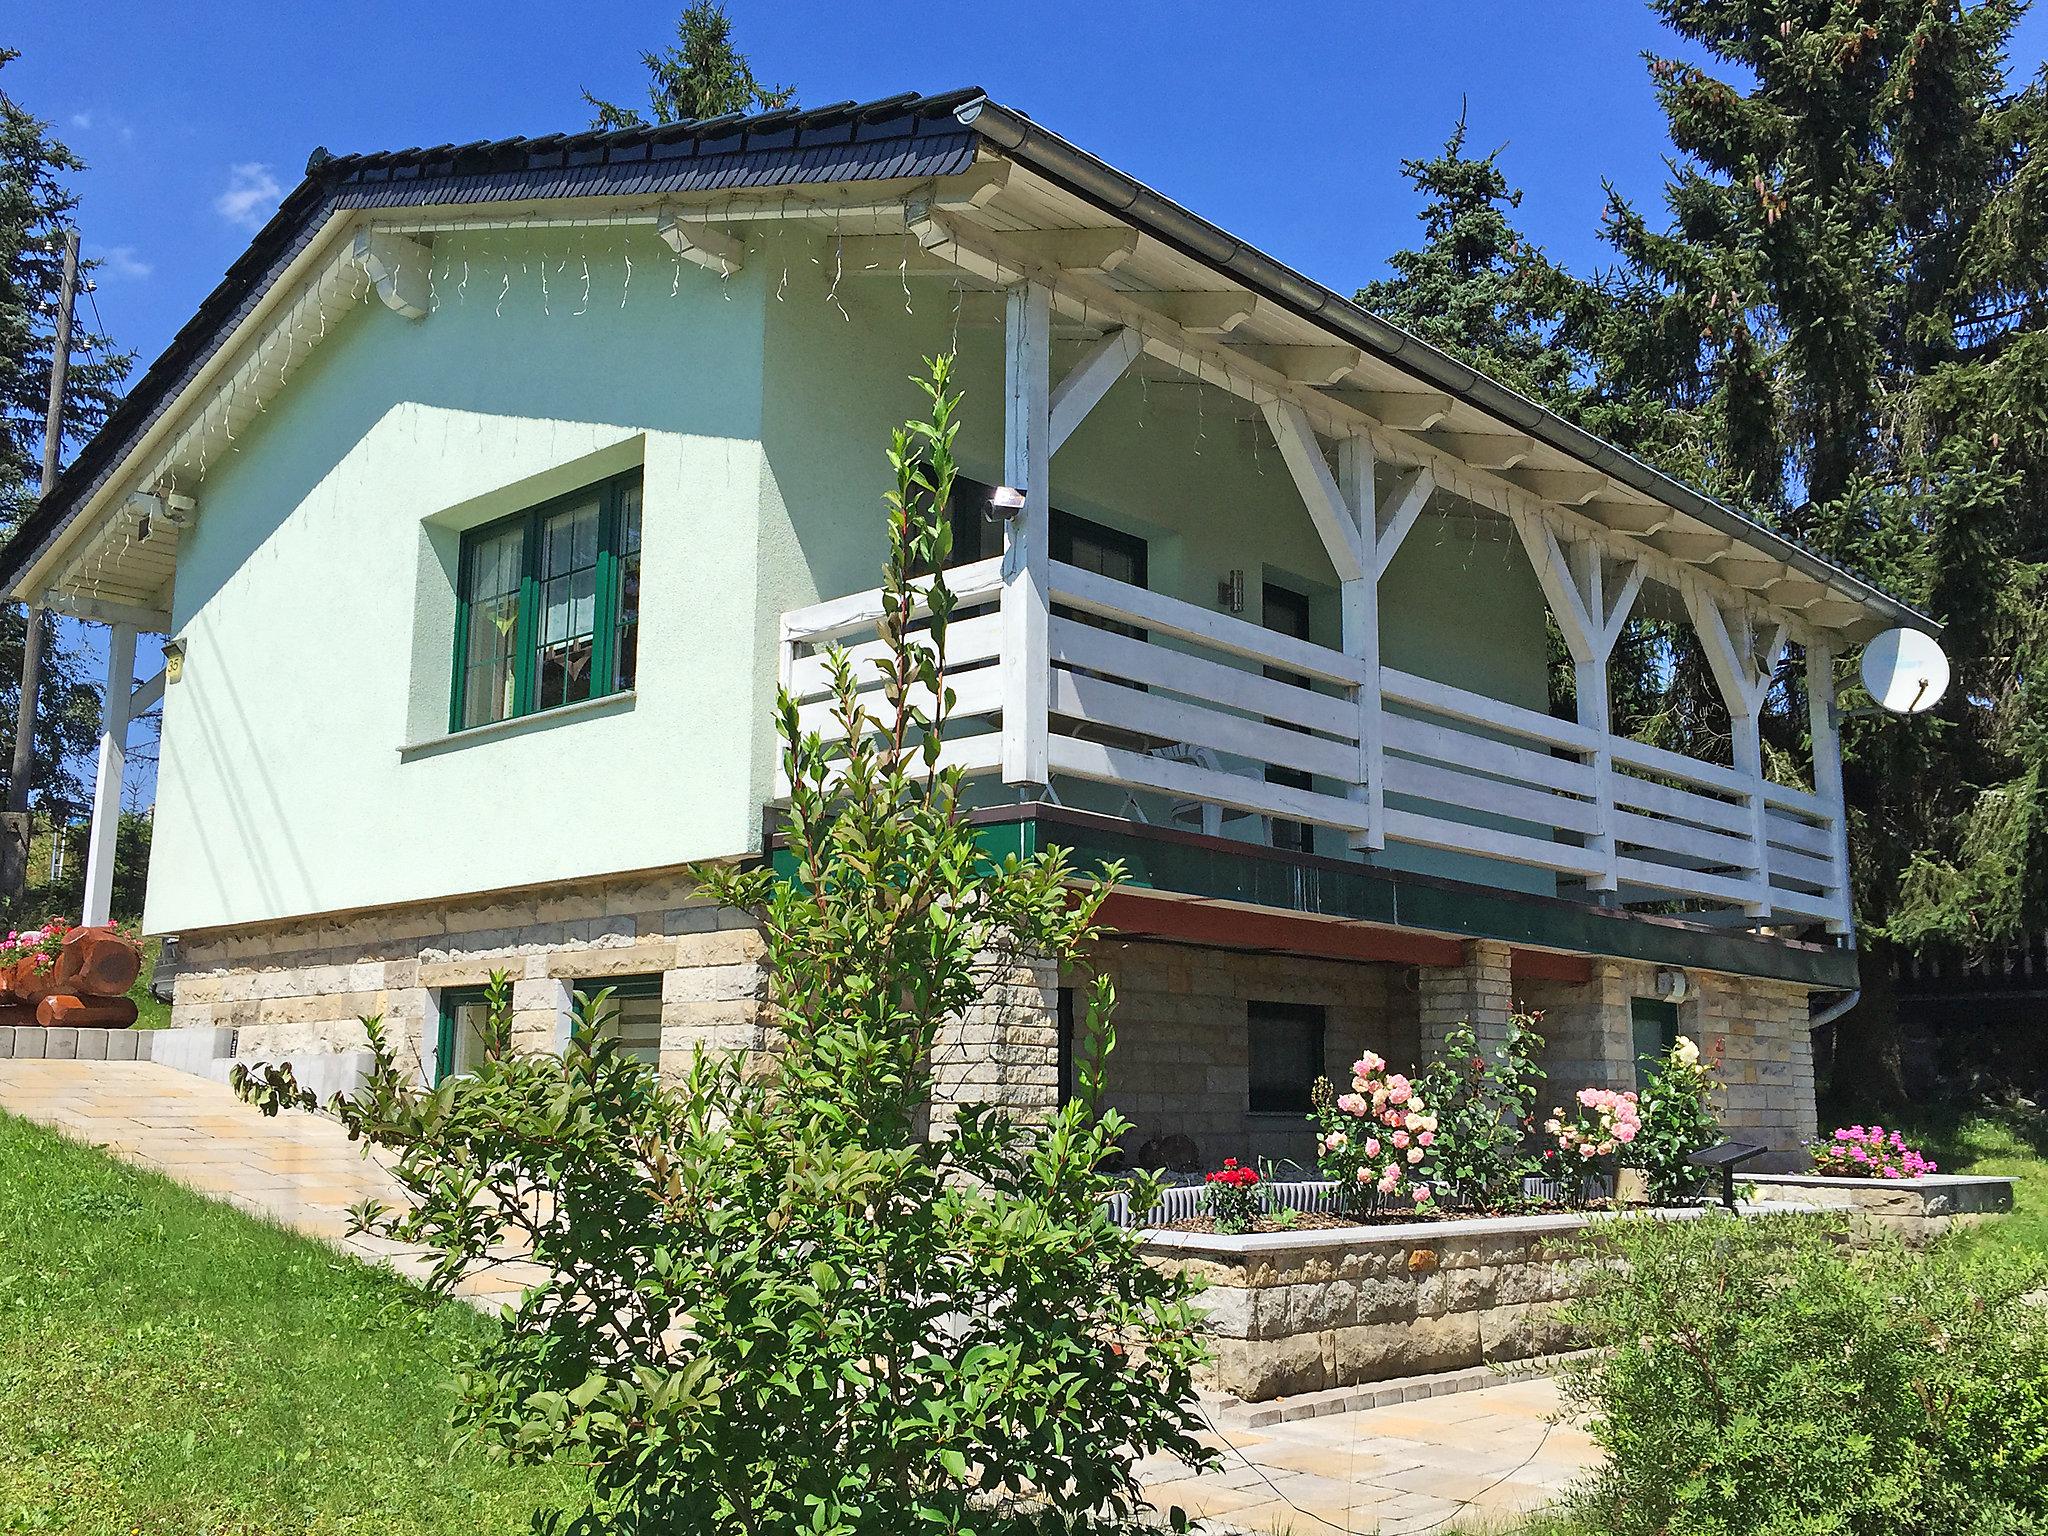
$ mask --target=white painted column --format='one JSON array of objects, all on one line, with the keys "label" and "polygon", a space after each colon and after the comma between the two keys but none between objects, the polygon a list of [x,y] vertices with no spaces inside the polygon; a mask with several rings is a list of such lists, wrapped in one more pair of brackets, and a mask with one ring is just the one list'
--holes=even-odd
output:
[{"label": "white painted column", "polygon": [[1003,634],[1003,782],[1031,793],[1047,784],[1049,664],[1049,471],[1051,452],[1050,387],[1050,290],[1041,283],[1025,283],[1008,291],[1005,339],[1005,478],[1008,485],[1025,493],[1023,508],[1005,522],[1000,608]]},{"label": "white painted column", "polygon": [[1351,838],[1353,848],[1373,851],[1385,847],[1384,740],[1379,601],[1378,515],[1374,478],[1374,458],[1369,441],[1356,436],[1338,441],[1338,480],[1343,499],[1356,524],[1365,556],[1362,576],[1341,582],[1341,640],[1343,652],[1360,663],[1360,680],[1356,695],[1359,762],[1349,797],[1365,806],[1366,832]]},{"label": "white painted column", "polygon": [[1781,625],[1758,658],[1754,617],[1747,612],[1725,612],[1716,596],[1691,583],[1680,589],[1730,715],[1733,766],[1746,781],[1753,863],[1752,900],[1745,904],[1745,914],[1761,920],[1771,914],[1767,807],[1764,796],[1765,780],[1760,735],[1760,718],[1778,658],[1783,652],[1786,631]]},{"label": "white painted column", "polygon": [[107,669],[102,722],[88,841],[82,920],[88,926],[105,925],[109,920],[126,758],[128,728],[133,710],[135,627],[117,623],[109,628]]},{"label": "white painted column", "polygon": [[1586,836],[1585,845],[1601,860],[1601,872],[1588,882],[1591,889],[1604,892],[1618,891],[1613,774],[1610,674],[1611,648],[1616,635],[1608,633],[1603,551],[1591,541],[1576,541],[1570,552],[1574,578],[1587,615],[1596,628],[1572,647],[1577,721],[1597,736],[1589,761],[1593,770],[1595,830]]},{"label": "white painted column", "polygon": [[1828,647],[1810,642],[1805,650],[1814,789],[1831,817],[1830,861],[1833,867],[1833,896],[1840,904],[1841,917],[1827,921],[1829,932],[1853,935],[1853,915],[1850,893],[1846,805],[1841,762],[1839,724],[1835,696],[1834,655]]}]

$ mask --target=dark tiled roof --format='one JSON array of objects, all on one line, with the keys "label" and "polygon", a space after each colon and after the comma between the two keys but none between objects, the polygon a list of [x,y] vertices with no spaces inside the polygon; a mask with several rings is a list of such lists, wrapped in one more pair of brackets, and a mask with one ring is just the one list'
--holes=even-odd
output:
[{"label": "dark tiled roof", "polygon": [[300,181],[225,275],[0,551],[0,584],[14,581],[118,466],[128,448],[159,419],[335,212],[374,207],[456,204],[587,195],[669,194],[763,185],[936,176],[956,173],[971,164],[978,136],[954,114],[984,93],[965,89],[938,95],[906,94],[876,101],[618,130],[581,132],[343,156],[315,150]]}]

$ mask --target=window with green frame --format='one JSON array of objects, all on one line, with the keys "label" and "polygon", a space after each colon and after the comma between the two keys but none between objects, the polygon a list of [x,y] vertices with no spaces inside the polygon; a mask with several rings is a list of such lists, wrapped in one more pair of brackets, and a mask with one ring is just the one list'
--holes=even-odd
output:
[{"label": "window with green frame", "polygon": [[1656,1066],[1669,1052],[1678,1039],[1679,1021],[1677,1004],[1649,998],[1634,998],[1631,1005],[1632,1041],[1635,1063],[1635,1076],[1638,1089],[1642,1086],[1646,1069]]},{"label": "window with green frame", "polygon": [[659,1067],[661,1045],[662,975],[652,974],[576,981],[575,990],[592,998],[607,989],[612,992],[598,1026],[600,1035],[616,1039],[623,1054],[649,1065]]},{"label": "window with green frame", "polygon": [[636,680],[641,536],[641,474],[635,470],[467,532],[460,543],[450,729],[463,730],[633,688]]}]

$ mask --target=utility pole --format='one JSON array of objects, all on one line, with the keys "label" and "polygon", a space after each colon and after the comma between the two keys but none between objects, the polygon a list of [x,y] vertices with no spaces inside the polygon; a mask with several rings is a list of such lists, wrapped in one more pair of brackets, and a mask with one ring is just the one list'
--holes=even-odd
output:
[{"label": "utility pole", "polygon": [[[0,897],[11,903],[25,889],[30,835],[28,800],[34,759],[33,738],[46,617],[32,602],[26,609],[23,664],[18,703],[12,766],[8,786],[4,819],[0,817]],[[76,229],[63,230],[63,261],[53,339],[52,362],[39,496],[48,497],[54,489],[61,460],[63,406],[69,370],[71,332],[81,240]]]}]

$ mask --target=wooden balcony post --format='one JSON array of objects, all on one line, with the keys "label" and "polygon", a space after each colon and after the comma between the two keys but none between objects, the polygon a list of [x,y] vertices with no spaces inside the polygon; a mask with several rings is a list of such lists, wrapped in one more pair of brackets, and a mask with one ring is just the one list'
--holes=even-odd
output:
[{"label": "wooden balcony post", "polygon": [[1514,522],[1572,658],[1578,722],[1596,735],[1596,743],[1586,758],[1593,772],[1594,829],[1585,834],[1585,846],[1599,859],[1600,871],[1587,879],[1590,889],[1611,893],[1619,889],[1609,668],[1612,652],[1626,623],[1645,576],[1640,562],[1630,563],[1616,593],[1609,599],[1605,551],[1589,540],[1573,540],[1569,552],[1547,525],[1526,516]]},{"label": "wooden balcony post", "polygon": [[1767,919],[1772,911],[1767,810],[1759,718],[1786,641],[1787,629],[1779,624],[1759,657],[1753,618],[1746,612],[1728,613],[1714,595],[1690,582],[1681,591],[1730,716],[1733,765],[1746,782],[1751,831],[1754,897],[1744,905],[1748,916]]},{"label": "wooden balcony post", "polygon": [[1827,921],[1829,932],[1854,935],[1850,893],[1845,791],[1842,776],[1839,724],[1835,700],[1834,656],[1832,650],[1820,643],[1809,643],[1805,651],[1814,790],[1830,814],[1830,859],[1833,869],[1832,898],[1840,904],[1841,917]]},{"label": "wooden balcony post", "polygon": [[1341,640],[1344,653],[1358,661],[1360,672],[1356,696],[1359,761],[1349,797],[1365,805],[1366,831],[1351,838],[1352,847],[1371,851],[1385,847],[1384,747],[1380,619],[1378,597],[1379,563],[1376,558],[1378,520],[1374,479],[1374,457],[1368,440],[1356,436],[1340,439],[1338,446],[1338,479],[1342,497],[1360,533],[1366,557],[1361,575],[1341,582]]},{"label": "wooden balcony post", "polygon": [[1005,340],[1005,480],[1024,495],[1023,507],[1005,523],[1000,609],[1003,626],[1003,780],[1027,793],[1037,792],[1048,783],[1049,605],[1050,577],[1049,519],[1050,413],[1050,290],[1041,283],[1025,283],[1008,289]]}]

